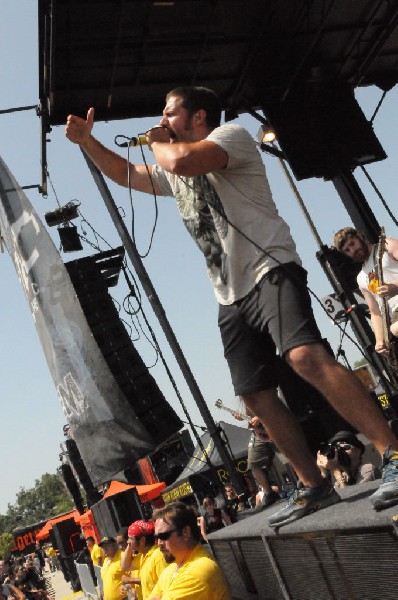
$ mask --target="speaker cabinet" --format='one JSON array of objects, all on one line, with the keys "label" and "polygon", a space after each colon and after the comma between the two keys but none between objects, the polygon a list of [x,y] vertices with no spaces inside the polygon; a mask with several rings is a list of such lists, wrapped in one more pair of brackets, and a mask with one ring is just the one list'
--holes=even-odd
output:
[{"label": "speaker cabinet", "polygon": [[297,179],[316,177],[331,179],[344,169],[352,169],[357,166],[385,159],[386,155],[374,133],[371,123],[367,120],[355,98],[353,89],[347,83],[332,81],[311,81],[291,91],[284,100],[263,98],[263,109],[275,132],[278,141]]},{"label": "speaker cabinet", "polygon": [[107,268],[109,260],[105,264],[101,257],[108,252],[99,254],[65,263],[80,304],[95,340],[115,380],[140,421],[150,433],[156,444],[160,445],[178,431],[182,426],[182,422],[166,400],[132,342],[121,320],[108,290],[109,285],[114,285],[114,277],[109,280],[109,272],[113,271]]},{"label": "speaker cabinet", "polygon": [[129,526],[132,522],[144,518],[136,489],[133,488],[101,500],[92,506],[91,508],[97,528],[101,538],[106,536],[115,537],[122,527]]},{"label": "speaker cabinet", "polygon": [[75,519],[71,518],[54,524],[50,532],[50,537],[53,544],[59,551],[61,556],[67,557],[75,553],[79,552],[85,548],[85,541],[82,536],[80,527],[76,524]]}]

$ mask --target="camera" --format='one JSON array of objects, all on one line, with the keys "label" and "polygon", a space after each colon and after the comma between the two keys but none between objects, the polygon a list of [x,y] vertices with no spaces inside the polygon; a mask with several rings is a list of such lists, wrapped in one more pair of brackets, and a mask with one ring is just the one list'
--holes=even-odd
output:
[{"label": "camera", "polygon": [[343,448],[336,448],[332,445],[328,443],[321,443],[319,450],[322,455],[329,459],[334,459],[337,450],[337,458],[340,465],[344,468],[349,468],[351,464],[351,459]]}]

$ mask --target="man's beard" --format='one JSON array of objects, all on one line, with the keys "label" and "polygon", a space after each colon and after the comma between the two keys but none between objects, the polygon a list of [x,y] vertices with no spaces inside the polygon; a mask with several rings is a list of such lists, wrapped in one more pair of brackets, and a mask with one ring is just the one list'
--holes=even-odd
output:
[{"label": "man's beard", "polygon": [[357,250],[354,255],[353,259],[357,262],[361,263],[365,263],[368,259],[370,255],[370,251],[368,246],[365,241],[359,238],[360,245],[360,249]]},{"label": "man's beard", "polygon": [[175,557],[165,548],[161,548],[161,552],[162,552],[166,562],[168,564],[175,562]]}]

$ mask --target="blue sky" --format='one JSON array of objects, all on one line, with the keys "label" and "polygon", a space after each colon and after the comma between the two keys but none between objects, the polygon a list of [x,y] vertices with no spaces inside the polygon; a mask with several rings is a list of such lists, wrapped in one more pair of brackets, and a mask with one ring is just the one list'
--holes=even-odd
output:
[{"label": "blue sky", "polygon": [[[6,253],[0,255],[0,332],[0,395],[2,422],[0,441],[2,485],[0,492],[0,512],[5,512],[8,502],[13,502],[20,487],[29,487],[45,472],[54,472],[59,463],[58,455],[65,421],[28,307],[10,257]],[[227,414],[213,407],[217,397],[233,408],[236,404],[217,329],[217,307],[201,255],[192,242],[179,219],[173,199],[159,198],[159,219],[151,252],[144,263],[194,375],[215,419],[233,422]],[[37,6],[33,0],[2,0],[0,26],[0,68],[1,94],[0,109],[38,104],[38,59]],[[66,140],[62,127],[55,127],[49,136],[48,163],[51,179],[61,204],[78,198],[84,216],[110,244],[116,246],[120,242],[79,149]],[[40,184],[40,122],[34,111],[0,115],[0,154],[21,185]],[[321,298],[332,291],[315,257],[317,246],[276,159],[263,155],[278,210],[289,224],[304,265],[309,272],[309,286]],[[398,129],[397,90],[393,89],[387,96],[375,121],[375,131],[388,155],[387,160],[369,166],[368,171],[394,211],[398,184],[396,133]],[[335,230],[351,222],[332,184],[321,180],[307,180],[297,184],[323,242],[330,243]],[[201,418],[150,307],[146,301],[146,312],[194,422],[203,425]],[[154,119],[95,124],[94,134],[106,145],[113,147],[113,140],[116,134],[137,135],[156,123]],[[154,217],[153,199],[134,193],[137,244],[141,252],[147,248]],[[396,229],[373,191],[359,173],[358,180],[375,214],[391,236],[398,237]],[[366,115],[370,118],[382,94],[376,87],[358,90],[357,97]],[[182,417],[176,396],[160,363],[151,372],[169,401]],[[323,334],[335,350],[339,343],[339,331],[316,305],[315,312]],[[40,217],[57,206],[50,185],[47,199],[34,190],[27,193]],[[127,191],[109,184],[117,205],[124,208],[128,228],[131,216]],[[142,338],[136,345],[147,365],[154,362],[154,350]],[[255,138],[259,123],[251,117],[241,117],[239,121]],[[360,357],[360,353],[347,341],[343,347],[351,364]],[[94,252],[85,244],[84,252],[64,255],[66,261]],[[142,163],[139,149],[132,149],[131,160]],[[126,292],[122,285],[114,294],[121,302]],[[151,161],[151,154],[146,150],[147,161]]]}]

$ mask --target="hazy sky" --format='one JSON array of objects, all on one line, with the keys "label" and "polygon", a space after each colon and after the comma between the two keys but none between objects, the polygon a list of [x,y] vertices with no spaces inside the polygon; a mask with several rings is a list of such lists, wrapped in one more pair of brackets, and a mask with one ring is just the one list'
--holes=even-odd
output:
[{"label": "hazy sky", "polygon": [[[28,307],[10,257],[5,253],[0,256],[0,334],[0,391],[2,422],[0,441],[2,485],[0,492],[0,512],[4,512],[21,486],[30,488],[44,472],[54,472],[59,463],[59,446],[65,421]],[[152,248],[145,265],[184,353],[215,419],[233,420],[213,406],[217,397],[233,408],[236,404],[217,329],[217,307],[202,258],[179,219],[173,198],[159,198],[159,219]],[[38,51],[37,6],[33,0],[1,0],[0,51],[1,109],[38,104]],[[64,204],[73,199],[81,200],[81,211],[88,222],[113,246],[120,245],[120,241],[78,148],[66,140],[62,127],[55,127],[49,136],[48,163],[51,179],[60,203]],[[40,184],[40,122],[34,110],[0,115],[0,154],[21,185]],[[317,245],[276,159],[263,155],[278,209],[289,224],[303,262],[309,273],[309,285],[320,299],[332,291],[315,257]],[[369,166],[368,170],[393,210],[396,206],[396,192],[398,181],[396,136],[398,131],[397,90],[393,89],[387,96],[375,121],[375,131],[388,155],[387,160]],[[324,243],[330,244],[335,230],[351,222],[332,184],[321,180],[298,182],[299,190]],[[154,218],[154,199],[133,193],[138,249],[146,251]],[[170,368],[195,423],[203,423],[150,307],[145,302],[147,316],[156,333]],[[112,146],[116,134],[137,135],[156,123],[156,119],[95,124],[95,133],[105,145]],[[378,219],[390,235],[397,237],[397,231],[377,197],[358,172],[357,177]],[[151,371],[169,402],[182,415],[176,396],[163,368],[159,363]],[[370,118],[382,94],[378,88],[359,89],[357,97],[366,115]],[[47,199],[34,190],[27,195],[41,218],[49,210],[56,208],[55,197],[50,185]],[[328,338],[334,350],[339,346],[340,333],[317,305],[315,310],[323,335]],[[116,203],[124,209],[128,228],[131,224],[131,211],[127,191],[110,184]],[[136,345],[147,365],[153,365],[155,353],[142,336]],[[239,121],[255,138],[259,123],[251,117],[242,117]],[[344,342],[344,348],[350,363],[361,357],[351,342]],[[65,262],[95,252],[86,244],[83,252],[63,255]],[[132,149],[132,161],[142,162],[139,149]],[[125,288],[121,286],[114,294],[120,302],[124,299]],[[83,228],[90,240],[95,240],[87,224]],[[151,161],[150,151],[145,149],[147,160]],[[55,244],[60,245],[55,233]]]}]

